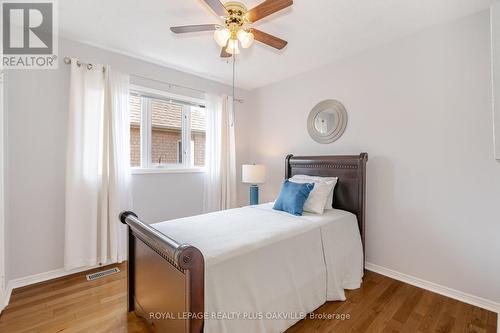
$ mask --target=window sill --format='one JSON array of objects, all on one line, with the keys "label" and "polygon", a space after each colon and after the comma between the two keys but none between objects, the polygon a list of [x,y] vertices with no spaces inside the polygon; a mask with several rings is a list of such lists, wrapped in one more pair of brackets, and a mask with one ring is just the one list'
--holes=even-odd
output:
[{"label": "window sill", "polygon": [[141,174],[165,174],[186,173],[205,173],[207,169],[203,168],[131,168],[131,173],[132,175]]}]

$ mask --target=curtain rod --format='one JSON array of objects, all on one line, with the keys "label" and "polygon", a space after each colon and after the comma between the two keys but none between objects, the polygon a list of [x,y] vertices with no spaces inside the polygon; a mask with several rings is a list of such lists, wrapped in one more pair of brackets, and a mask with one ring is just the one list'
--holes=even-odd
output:
[{"label": "curtain rod", "polygon": [[[77,64],[80,68],[81,65],[86,65],[87,69],[90,70],[92,69],[94,65],[92,63],[88,63],[82,62],[79,60],[77,60]],[[71,64],[72,60],[70,57],[64,57],[64,63],[68,65]],[[105,72],[105,68],[103,65],[103,72]]]},{"label": "curtain rod", "polygon": [[[175,87],[183,89],[187,89],[193,91],[200,92],[198,93],[206,94],[206,92],[202,90],[192,88],[172,83],[156,79],[154,79],[144,76],[136,74],[129,74],[132,76],[139,78],[156,82],[168,85],[171,89],[171,87]],[[86,65],[87,69],[91,70],[92,69],[94,65],[92,63],[88,63],[82,62],[79,60],[77,60],[77,66]],[[64,57],[64,63],[68,65],[71,64],[72,59],[69,57]],[[240,103],[244,103],[244,99],[240,99],[234,98],[234,101]],[[103,71],[105,71],[105,68],[103,68]]]}]

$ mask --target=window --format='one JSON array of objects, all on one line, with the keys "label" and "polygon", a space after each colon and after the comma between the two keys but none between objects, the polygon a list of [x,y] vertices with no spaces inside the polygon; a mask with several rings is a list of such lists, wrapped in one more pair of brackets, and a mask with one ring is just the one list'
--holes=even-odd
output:
[{"label": "window", "polygon": [[169,168],[178,169],[201,168],[205,166],[206,112],[204,106],[204,101],[187,97],[172,95],[164,92],[143,88],[134,88],[129,98],[130,108],[130,127],[131,167],[149,169],[156,168]]}]

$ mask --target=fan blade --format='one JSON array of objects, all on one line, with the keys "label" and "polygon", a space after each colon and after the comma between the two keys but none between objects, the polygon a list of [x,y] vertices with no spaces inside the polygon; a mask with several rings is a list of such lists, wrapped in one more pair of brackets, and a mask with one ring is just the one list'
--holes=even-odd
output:
[{"label": "fan blade", "polygon": [[221,17],[229,15],[226,9],[222,3],[218,0],[204,0],[204,1],[217,15]]},{"label": "fan blade", "polygon": [[228,58],[232,57],[232,54],[228,53],[226,50],[229,44],[229,39],[228,42],[225,47],[222,48],[221,51],[220,57],[223,58]]},{"label": "fan blade", "polygon": [[226,48],[222,48],[220,57],[223,58],[228,58],[232,57],[232,55],[226,51]]},{"label": "fan blade", "polygon": [[248,31],[251,32],[254,36],[255,40],[256,40],[280,50],[284,48],[288,43],[288,42],[279,38],[261,31],[253,28],[252,28]]},{"label": "fan blade", "polygon": [[170,30],[175,33],[177,34],[184,33],[188,33],[206,31],[214,31],[217,29],[218,25],[214,24],[208,24],[204,25],[195,25],[183,26],[171,27]]},{"label": "fan blade", "polygon": [[247,12],[246,16],[250,23],[253,23],[261,19],[281,10],[290,6],[293,5],[293,0],[267,0]]}]

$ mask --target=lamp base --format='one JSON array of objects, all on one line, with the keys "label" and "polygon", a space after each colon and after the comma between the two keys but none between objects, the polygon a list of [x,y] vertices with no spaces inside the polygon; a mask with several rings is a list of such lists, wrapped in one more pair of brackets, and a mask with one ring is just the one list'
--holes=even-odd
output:
[{"label": "lamp base", "polygon": [[259,187],[256,185],[251,185],[250,188],[250,205],[258,205],[259,203]]}]

